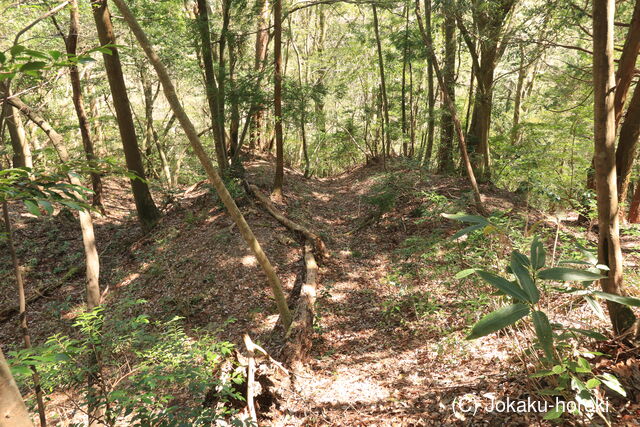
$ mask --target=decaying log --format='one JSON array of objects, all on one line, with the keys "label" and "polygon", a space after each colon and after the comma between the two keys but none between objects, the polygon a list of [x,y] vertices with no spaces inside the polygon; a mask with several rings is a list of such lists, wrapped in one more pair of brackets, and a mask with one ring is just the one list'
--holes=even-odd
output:
[{"label": "decaying log", "polygon": [[300,224],[294,222],[286,217],[275,208],[269,198],[265,195],[253,184],[247,184],[246,186],[252,195],[253,194],[269,213],[286,227],[293,231],[301,234],[306,240],[311,241],[316,252],[319,258],[327,258],[329,254],[323,241],[319,236]]},{"label": "decaying log", "polygon": [[313,246],[308,239],[305,243],[304,255],[306,275],[296,307],[294,311],[292,323],[286,335],[286,340],[281,352],[281,358],[289,365],[295,367],[305,360],[312,346],[313,324],[315,313],[316,290],[318,281],[318,267],[313,252]]}]

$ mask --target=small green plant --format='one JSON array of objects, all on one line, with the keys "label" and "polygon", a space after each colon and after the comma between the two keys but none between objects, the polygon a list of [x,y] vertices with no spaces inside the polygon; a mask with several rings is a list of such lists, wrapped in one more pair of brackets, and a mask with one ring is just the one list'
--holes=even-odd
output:
[{"label": "small green plant", "polygon": [[[555,376],[554,387],[550,390],[542,390],[547,394],[563,395],[568,398],[571,393],[578,403],[590,402],[593,408],[598,397],[594,390],[601,384],[625,396],[625,393],[617,379],[611,374],[595,375],[588,361],[580,356],[574,361],[571,354],[562,350],[567,348],[567,340],[577,333],[592,338],[605,338],[596,331],[567,327],[557,323],[551,323],[546,313],[542,309],[540,302],[543,292],[553,290],[568,294],[583,296],[587,302],[600,316],[604,316],[602,309],[593,299],[597,297],[631,306],[640,306],[640,299],[616,295],[588,289],[593,282],[604,277],[602,273],[609,269],[605,266],[597,264],[597,259],[587,251],[581,248],[587,257],[586,261],[561,261],[560,266],[572,263],[589,265],[588,269],[584,270],[561,266],[546,268],[546,253],[543,245],[536,235],[531,242],[529,256],[516,251],[512,251],[507,271],[513,278],[506,278],[484,270],[475,268],[464,270],[457,274],[456,278],[463,278],[474,273],[497,289],[497,295],[507,300],[508,304],[486,315],[473,326],[467,340],[473,340],[505,328],[528,316],[531,321],[536,338],[535,349],[542,350],[542,364],[550,368],[533,375],[538,377]],[[485,218],[467,215],[450,215],[446,217],[473,224],[453,235],[458,237],[491,225]],[[547,414],[547,419],[559,418],[563,412],[551,411]],[[560,282],[561,286],[545,285],[545,282],[555,283]]]}]

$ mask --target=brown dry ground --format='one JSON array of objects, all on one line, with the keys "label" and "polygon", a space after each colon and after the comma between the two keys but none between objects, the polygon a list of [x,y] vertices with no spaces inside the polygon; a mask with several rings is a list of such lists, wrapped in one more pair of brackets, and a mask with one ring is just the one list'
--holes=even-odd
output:
[{"label": "brown dry ground", "polygon": [[[463,179],[421,175],[400,162],[391,166],[399,188],[395,206],[380,219],[354,232],[375,210],[366,200],[384,174],[379,166],[362,167],[329,179],[306,179],[294,171],[287,171],[285,204],[278,206],[286,215],[321,234],[333,256],[321,264],[314,346],[304,372],[294,380],[294,388],[264,420],[266,425],[437,425],[458,424],[525,425],[541,423],[538,414],[491,413],[480,409],[474,416],[454,412],[455,399],[466,395],[486,403],[492,398],[526,399],[533,385],[528,376],[534,368],[521,358],[521,350],[530,344],[521,329],[465,342],[470,325],[497,305],[488,287],[476,281],[454,279],[454,274],[469,266],[466,252],[474,250],[462,244],[440,244],[462,226],[439,216],[439,209],[473,211],[465,202],[471,199]],[[185,317],[188,327],[208,329],[241,346],[243,332],[275,352],[272,330],[277,321],[276,307],[260,269],[232,223],[206,185],[192,187],[169,200],[156,193],[156,200],[164,209],[163,219],[151,233],[143,234],[136,222],[126,182],[109,179],[105,189],[108,216],[96,219],[96,236],[102,264],[101,286],[108,287],[107,301],[116,303],[123,298],[143,298],[149,301],[144,312],[155,318]],[[12,207],[20,258],[25,267],[28,292],[50,283],[61,283],[60,287],[28,306],[33,340],[40,342],[53,333],[67,331],[83,301],[83,263],[81,242],[75,221],[62,215],[52,218],[32,218],[17,205]],[[251,200],[243,196],[238,204],[272,261],[288,293],[303,276],[302,250],[297,238]],[[604,328],[578,300],[542,300],[555,321]],[[490,208],[502,210],[509,221],[522,220],[525,206],[517,196],[492,188],[482,188]],[[3,246],[0,255],[0,310],[16,304],[8,252]],[[267,190],[271,181],[271,164],[256,161],[248,167],[248,180]],[[20,344],[15,315],[2,323],[0,341],[5,351]],[[530,212],[529,226],[538,222],[548,247],[553,244],[553,225],[542,213]],[[639,414],[636,403],[620,406],[612,417],[615,423],[625,423]],[[509,254],[500,238],[488,239],[491,250],[502,256]],[[624,241],[631,264],[637,265],[635,240],[628,238]],[[574,238],[578,233],[570,227],[563,227],[560,240]],[[64,400],[57,402],[59,412],[72,407]],[[444,202],[434,202],[434,195],[445,196]],[[634,352],[624,359],[636,361]]]}]

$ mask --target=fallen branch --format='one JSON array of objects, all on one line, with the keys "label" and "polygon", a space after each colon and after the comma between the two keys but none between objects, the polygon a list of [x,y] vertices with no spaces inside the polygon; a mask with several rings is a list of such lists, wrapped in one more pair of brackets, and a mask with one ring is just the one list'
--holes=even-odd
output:
[{"label": "fallen branch", "polygon": [[269,198],[262,193],[255,185],[246,183],[246,186],[251,194],[255,196],[271,215],[288,228],[293,231],[301,234],[308,241],[312,242],[317,254],[321,258],[328,258],[329,254],[323,240],[316,234],[311,231],[307,228],[287,218],[275,208]]}]

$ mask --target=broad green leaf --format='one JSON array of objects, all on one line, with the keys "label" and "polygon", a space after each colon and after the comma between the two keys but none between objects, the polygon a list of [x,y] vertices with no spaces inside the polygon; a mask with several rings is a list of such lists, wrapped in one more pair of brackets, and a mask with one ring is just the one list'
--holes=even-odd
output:
[{"label": "broad green leaf", "polygon": [[528,300],[532,303],[538,302],[540,295],[528,269],[528,258],[514,250],[512,253],[510,266],[513,273],[516,277],[520,285],[529,297]]},{"label": "broad green leaf", "polygon": [[620,304],[629,306],[640,307],[640,298],[622,296],[603,292],[599,291],[594,291],[593,294],[604,299],[615,302]]},{"label": "broad green leaf", "polygon": [[6,63],[6,55],[2,52],[0,52],[0,64],[4,64],[5,61]]},{"label": "broad green leaf", "polygon": [[27,49],[24,46],[20,45],[15,45],[11,47],[10,52],[13,57],[17,56],[18,55]]},{"label": "broad green leaf", "polygon": [[598,261],[597,257],[590,251],[586,249],[586,248],[579,244],[577,244],[577,245],[579,249],[583,254],[588,262],[593,265],[596,265]]},{"label": "broad green leaf", "polygon": [[553,343],[553,335],[550,323],[545,313],[541,311],[532,311],[532,318],[537,337],[539,342],[542,347],[546,357],[549,361],[554,360]]},{"label": "broad green leaf", "polygon": [[46,65],[46,63],[42,61],[29,61],[31,62],[24,63],[19,69],[19,71],[23,72],[34,71],[43,69]]},{"label": "broad green leaf", "polygon": [[531,243],[530,254],[531,264],[534,270],[538,270],[543,267],[544,267],[545,263],[545,252],[544,247],[542,243],[536,235]]},{"label": "broad green leaf", "polygon": [[614,391],[625,397],[628,395],[621,385],[618,379],[613,375],[609,373],[605,373],[597,378],[602,381],[603,384],[609,388]]},{"label": "broad green leaf", "polygon": [[40,216],[41,214],[37,204],[34,201],[30,200],[24,200],[23,202],[26,207],[30,213],[34,214],[32,215]]},{"label": "broad green leaf", "polygon": [[501,277],[485,271],[480,270],[476,273],[484,280],[496,287],[506,294],[512,296],[518,300],[523,301],[532,302],[529,296],[525,293],[523,289],[515,283],[507,280]]},{"label": "broad green leaf", "polygon": [[537,277],[544,280],[569,281],[594,281],[606,277],[589,271],[563,267],[554,267],[543,270],[538,273]]},{"label": "broad green leaf", "polygon": [[461,279],[466,277],[478,271],[476,268],[469,268],[471,269],[466,269],[459,272],[454,276],[456,280],[457,279]]},{"label": "broad green leaf", "polygon": [[517,303],[500,309],[488,314],[475,324],[466,339],[470,340],[478,338],[499,330],[517,321],[528,314],[530,310],[528,305]]},{"label": "broad green leaf", "polygon": [[555,406],[554,408],[547,412],[545,416],[542,418],[545,420],[553,420],[557,419],[561,417],[564,411],[564,409],[560,406]]},{"label": "broad green leaf", "polygon": [[528,376],[531,378],[537,378],[544,377],[554,375],[556,374],[553,371],[549,370],[542,370]]}]

